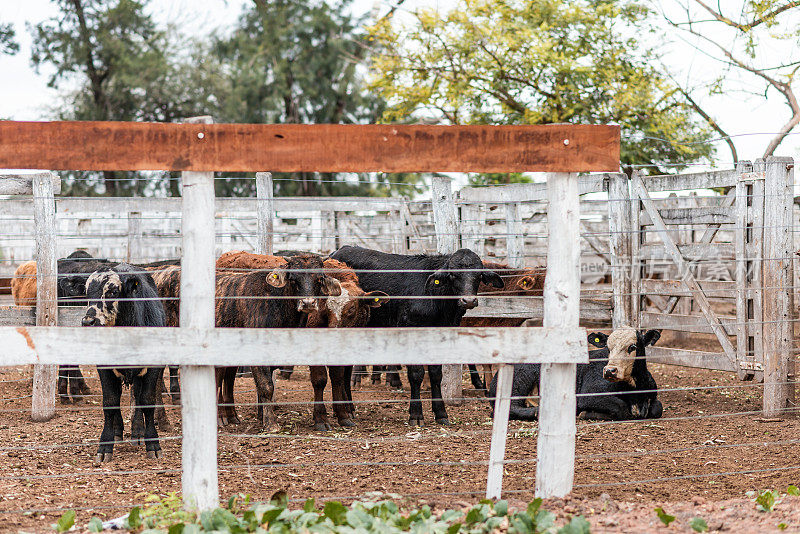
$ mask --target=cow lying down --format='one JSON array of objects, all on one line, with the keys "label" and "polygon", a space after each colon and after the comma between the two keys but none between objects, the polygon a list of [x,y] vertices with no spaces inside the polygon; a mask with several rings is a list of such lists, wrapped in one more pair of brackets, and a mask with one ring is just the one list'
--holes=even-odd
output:
[{"label": "cow lying down", "polygon": [[[577,401],[576,412],[580,419],[618,420],[660,418],[662,414],[662,404],[657,398],[657,384],[647,368],[645,349],[648,345],[653,345],[660,338],[660,330],[641,332],[625,326],[616,330],[610,335],[595,332],[588,336],[589,343],[600,348],[589,352],[589,363],[577,365],[576,384]],[[538,407],[527,406],[524,398],[532,395],[534,388],[538,391],[540,376],[540,364],[515,364],[514,368],[510,419],[523,420],[538,420]],[[497,375],[490,384],[489,397],[495,397],[497,389]]]}]

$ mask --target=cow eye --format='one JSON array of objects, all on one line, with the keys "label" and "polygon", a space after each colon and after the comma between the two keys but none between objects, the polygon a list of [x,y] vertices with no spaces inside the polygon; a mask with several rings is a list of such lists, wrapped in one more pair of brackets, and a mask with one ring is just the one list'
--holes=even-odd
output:
[{"label": "cow eye", "polygon": [[636,351],[637,347],[635,344],[633,344],[629,346],[627,350],[629,353],[634,352]]}]

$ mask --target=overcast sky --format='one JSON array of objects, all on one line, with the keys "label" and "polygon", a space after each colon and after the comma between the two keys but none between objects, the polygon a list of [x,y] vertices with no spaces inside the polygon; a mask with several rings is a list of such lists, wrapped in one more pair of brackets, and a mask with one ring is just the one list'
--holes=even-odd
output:
[{"label": "overcast sky", "polygon": [[[16,56],[0,56],[0,117],[19,120],[39,120],[47,118],[49,106],[58,100],[57,93],[46,86],[47,72],[35,73],[30,64],[30,35],[25,24],[35,24],[55,15],[56,10],[51,0],[0,0],[1,21],[14,24],[22,49]],[[705,104],[729,133],[736,136],[740,159],[753,159],[760,156],[770,136],[762,135],[776,131],[789,117],[784,99],[775,92],[771,92],[768,100],[744,94],[728,94],[705,100]],[[178,22],[188,34],[202,35],[216,28],[230,27],[235,21],[244,5],[253,0],[151,0],[151,9],[159,22]],[[686,45],[678,38],[664,45],[665,60],[684,80],[712,76],[721,72],[721,65],[706,54]],[[455,0],[405,0],[404,9],[426,6],[447,9]],[[800,156],[800,135],[793,135],[778,148],[778,155]],[[376,5],[386,7],[387,0],[355,0],[355,9],[360,12],[367,12]],[[726,146],[719,144],[718,149],[719,166],[729,166],[730,156]],[[791,51],[775,49],[775,57],[788,56]],[[665,6],[670,0],[663,0]]]}]

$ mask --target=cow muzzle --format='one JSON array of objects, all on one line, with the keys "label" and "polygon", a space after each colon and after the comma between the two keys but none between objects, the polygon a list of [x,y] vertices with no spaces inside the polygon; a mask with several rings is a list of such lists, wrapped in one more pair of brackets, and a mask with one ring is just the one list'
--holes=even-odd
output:
[{"label": "cow muzzle", "polygon": [[619,380],[618,374],[619,372],[618,368],[611,366],[605,366],[603,372],[603,378],[610,380]]},{"label": "cow muzzle", "polygon": [[317,311],[318,309],[317,298],[302,298],[298,303],[298,311],[308,313]]},{"label": "cow muzzle", "polygon": [[98,326],[101,324],[100,323],[99,319],[95,316],[84,316],[81,322],[82,326]]},{"label": "cow muzzle", "polygon": [[470,298],[465,298],[463,297],[458,299],[458,306],[463,309],[472,309],[478,306],[478,300],[476,297]]}]

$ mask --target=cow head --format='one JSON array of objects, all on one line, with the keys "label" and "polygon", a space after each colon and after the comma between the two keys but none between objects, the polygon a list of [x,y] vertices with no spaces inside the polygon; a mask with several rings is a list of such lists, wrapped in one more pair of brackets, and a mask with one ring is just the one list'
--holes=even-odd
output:
[{"label": "cow head", "polygon": [[365,327],[369,321],[372,309],[380,306],[387,302],[389,296],[381,291],[364,292],[361,288],[353,284],[342,284],[340,295],[327,297],[326,305],[328,312],[328,327]]},{"label": "cow head", "polygon": [[114,326],[119,312],[120,302],[124,294],[128,294],[135,290],[139,280],[133,277],[122,278],[121,274],[109,269],[96,271],[89,276],[85,285],[85,290],[88,306],[82,321],[82,326]]},{"label": "cow head", "polygon": [[58,295],[60,299],[64,299],[70,301],[85,300],[87,275],[85,274],[73,274],[69,275],[60,275],[58,278]]},{"label": "cow head", "polygon": [[341,286],[338,280],[324,274],[323,269],[323,261],[319,256],[311,254],[303,254],[286,258],[287,263],[285,267],[274,269],[267,274],[266,280],[269,285],[278,288],[286,288],[286,294],[298,297],[297,310],[303,313],[311,313],[319,310],[318,299],[322,296],[336,296],[341,294]]},{"label": "cow head", "polygon": [[[609,351],[609,359],[603,371],[603,377],[611,381],[626,382],[635,386],[632,375],[635,359],[645,357],[645,347],[656,343],[660,336],[660,330],[649,330],[643,333],[629,327],[623,327],[616,330],[606,338],[605,344]],[[590,343],[593,336],[600,336],[594,333],[590,338]]]},{"label": "cow head", "polygon": [[472,251],[468,249],[460,249],[451,255],[443,266],[428,277],[426,284],[426,292],[431,295],[445,295],[458,297],[458,306],[464,310],[471,309],[477,306],[478,302],[477,296],[480,282],[498,288],[504,288],[504,283],[501,277],[495,272],[485,268],[479,257]]}]

